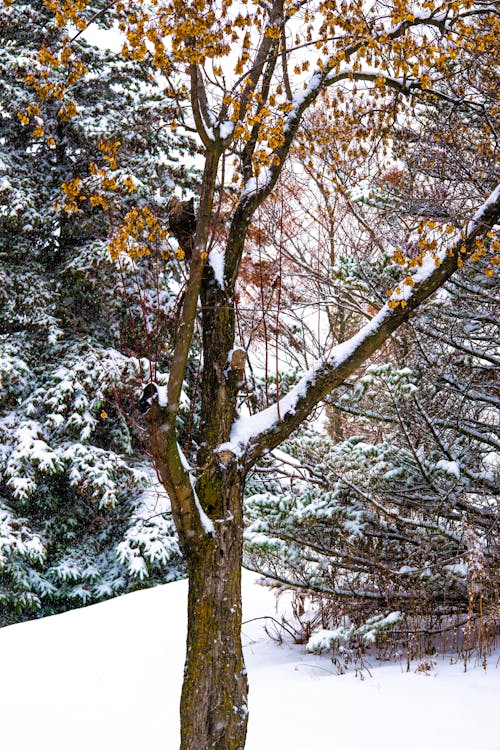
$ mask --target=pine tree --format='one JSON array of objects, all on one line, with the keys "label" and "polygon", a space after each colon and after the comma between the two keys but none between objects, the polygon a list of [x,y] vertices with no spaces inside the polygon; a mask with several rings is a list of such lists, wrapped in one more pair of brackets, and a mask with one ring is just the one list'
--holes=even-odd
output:
[{"label": "pine tree", "polygon": [[[169,282],[180,272],[163,260],[161,241],[156,237],[149,253],[125,265],[110,259],[108,243],[114,224],[135,210],[143,216],[165,217],[168,197],[158,191],[193,185],[193,147],[187,140],[167,134],[162,124],[171,113],[158,85],[140,64],[76,39],[70,53],[53,16],[41,1],[0,8],[1,79],[0,108],[0,445],[0,582],[1,624],[72,608],[142,586],[179,577],[183,570],[177,540],[163,491],[159,491],[144,445],[136,404],[145,380],[154,377],[160,382],[168,357],[168,343],[175,300]],[[78,55],[66,68],[53,56]],[[48,85],[46,71],[50,69],[52,89]],[[130,292],[141,291],[139,302]],[[151,359],[155,360],[155,372],[149,370]]]}]

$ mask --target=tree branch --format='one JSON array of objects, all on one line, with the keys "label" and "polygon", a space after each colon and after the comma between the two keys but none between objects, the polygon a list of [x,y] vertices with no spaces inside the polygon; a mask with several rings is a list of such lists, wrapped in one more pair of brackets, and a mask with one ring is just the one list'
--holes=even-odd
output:
[{"label": "tree branch", "polygon": [[216,142],[211,141],[207,152],[201,190],[200,207],[188,278],[176,334],[176,341],[171,364],[167,389],[167,404],[163,407],[155,406],[150,419],[150,431],[156,467],[171,501],[173,517],[184,549],[210,530],[208,521],[198,501],[189,473],[189,469],[177,443],[177,415],[190,351],[205,263],[202,253],[207,246],[220,152]]},{"label": "tree branch", "polygon": [[317,363],[280,402],[263,411],[248,417],[241,417],[234,423],[229,442],[219,447],[219,450],[230,451],[247,468],[255,463],[263,453],[276,447],[285,439],[306,419],[316,405],[331,391],[340,385],[387,340],[390,335],[405,322],[413,311],[456,272],[465,246],[466,254],[471,252],[476,239],[485,235],[500,219],[500,184],[477,212],[468,226],[465,240],[458,238],[451,247],[441,251],[440,264],[435,267],[433,255],[426,256],[422,265],[413,275],[413,286],[406,287],[405,304],[393,308],[387,303],[360,331],[349,340],[333,348],[328,358]]},{"label": "tree branch", "polygon": [[197,131],[204,145],[208,149],[213,149],[215,140],[215,135],[213,129],[213,118],[209,110],[206,92],[199,65],[193,64],[190,71],[191,83],[191,101],[193,113]]}]

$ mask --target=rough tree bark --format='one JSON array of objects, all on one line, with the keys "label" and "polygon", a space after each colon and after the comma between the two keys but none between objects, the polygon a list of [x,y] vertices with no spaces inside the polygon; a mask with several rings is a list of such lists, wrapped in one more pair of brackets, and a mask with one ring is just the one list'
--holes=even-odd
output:
[{"label": "rough tree bark", "polygon": [[[245,743],[248,711],[247,704],[248,684],[241,643],[241,574],[243,535],[243,494],[245,471],[234,462],[229,466],[215,456],[216,446],[229,439],[236,411],[236,397],[243,381],[244,357],[230,355],[234,343],[235,311],[231,294],[219,287],[210,268],[203,263],[210,223],[219,149],[215,144],[206,144],[208,152],[195,234],[191,237],[178,232],[178,239],[191,264],[169,383],[168,404],[165,409],[154,403],[149,418],[151,438],[157,467],[170,497],[181,544],[187,562],[189,579],[187,652],[181,701],[181,750],[198,750],[212,748],[219,750],[243,750]],[[201,395],[199,451],[196,471],[189,467],[176,441],[175,421],[189,347],[198,296],[202,299],[202,339],[204,356]]]},{"label": "rough tree bark", "polygon": [[241,627],[242,495],[242,482],[232,470],[223,480],[218,496],[225,506],[212,536],[207,535],[203,542],[188,552],[189,587],[187,653],[181,704],[181,747],[191,750],[195,748],[217,748],[221,750],[236,750],[244,747],[247,722],[247,679],[241,643]]}]

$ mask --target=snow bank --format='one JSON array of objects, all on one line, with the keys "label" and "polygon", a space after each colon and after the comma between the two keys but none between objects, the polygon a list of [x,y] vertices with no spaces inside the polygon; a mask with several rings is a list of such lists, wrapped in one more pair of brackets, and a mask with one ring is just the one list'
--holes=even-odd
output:
[{"label": "snow bank", "polygon": [[[98,605],[0,630],[2,677],[0,684],[0,714],[2,718],[2,747],[12,750],[127,750],[152,747],[177,750],[179,733],[178,710],[184,655],[187,584],[183,581],[137,592]],[[302,750],[312,744],[327,750],[423,750],[468,750],[474,746],[486,750],[500,750],[497,714],[500,703],[500,668],[495,668],[498,656],[493,656],[487,672],[475,667],[464,675],[462,664],[451,665],[447,659],[439,660],[429,674],[402,671],[401,665],[370,663],[371,676],[361,680],[351,672],[339,677],[328,657],[307,653],[304,647],[290,644],[277,645],[264,634],[264,620],[255,620],[243,626],[243,640],[250,681],[250,723],[246,750]],[[255,576],[244,571],[244,621],[267,615],[276,616],[274,595],[269,590],[254,584]]]}]

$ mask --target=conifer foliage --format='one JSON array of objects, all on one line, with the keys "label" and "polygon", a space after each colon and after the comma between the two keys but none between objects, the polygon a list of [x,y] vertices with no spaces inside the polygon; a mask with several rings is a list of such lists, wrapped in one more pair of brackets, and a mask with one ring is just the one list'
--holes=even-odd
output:
[{"label": "conifer foliage", "polygon": [[[43,2],[31,2],[0,9],[1,80],[0,105],[0,585],[1,624],[78,606],[157,581],[171,580],[182,573],[177,540],[163,494],[155,489],[156,479],[145,454],[134,402],[140,395],[157,340],[156,331],[162,326],[164,348],[169,335],[169,312],[175,300],[163,278],[169,271],[157,248],[119,271],[109,256],[108,242],[113,226],[139,203],[142,216],[165,215],[167,196],[160,195],[156,185],[184,187],[193,179],[180,158],[192,148],[187,141],[167,135],[161,127],[167,113],[157,87],[138,63],[126,62],[107,49],[97,49],[79,39],[73,44],[79,61],[57,66],[51,56],[63,49],[60,30]],[[139,305],[130,292],[140,285],[142,297]],[[112,173],[104,177],[103,168],[112,166]],[[162,355],[154,354],[158,369]],[[69,116],[78,109],[78,120]]]}]

